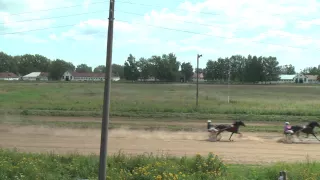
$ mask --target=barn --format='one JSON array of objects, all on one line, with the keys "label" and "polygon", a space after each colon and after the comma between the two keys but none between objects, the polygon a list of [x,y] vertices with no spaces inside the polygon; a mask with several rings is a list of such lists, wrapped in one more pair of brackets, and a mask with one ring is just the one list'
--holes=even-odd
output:
[{"label": "barn", "polygon": [[[63,75],[61,79],[63,81],[104,81],[105,79],[105,73],[84,73],[74,72],[66,71]],[[112,81],[118,81],[121,79],[117,76],[113,76],[112,79]]]},{"label": "barn", "polygon": [[48,81],[48,77],[49,73],[47,72],[33,72],[31,73],[26,75],[22,77],[22,80],[37,81]]},{"label": "barn", "polygon": [[13,80],[19,80],[20,79],[19,76],[13,73],[9,72],[1,72],[0,75],[0,80],[12,81]]}]

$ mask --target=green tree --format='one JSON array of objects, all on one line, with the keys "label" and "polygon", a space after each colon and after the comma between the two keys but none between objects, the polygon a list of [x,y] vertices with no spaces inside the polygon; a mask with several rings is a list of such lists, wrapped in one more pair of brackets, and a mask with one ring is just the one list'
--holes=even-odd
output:
[{"label": "green tree", "polygon": [[24,75],[28,74],[32,72],[48,72],[51,61],[47,58],[41,55],[35,54],[37,55],[26,54],[21,56],[16,57],[17,62],[19,71],[19,74]]},{"label": "green tree", "polygon": [[120,77],[120,79],[124,79],[124,66],[117,64],[112,64],[112,70],[113,74],[114,74]]},{"label": "green tree", "polygon": [[12,62],[12,57],[3,52],[0,52],[0,72],[11,72],[10,65],[11,60]]},{"label": "green tree", "polygon": [[285,65],[280,67],[280,70],[281,74],[286,74],[291,75],[296,74],[295,69],[295,67],[293,65],[289,64],[290,65]]},{"label": "green tree", "polygon": [[124,76],[126,80],[129,80],[134,81],[138,80],[140,73],[138,69],[138,66],[136,60],[135,62],[135,58],[131,53],[124,64]]},{"label": "green tree", "polygon": [[[185,63],[185,62],[181,64],[181,73],[185,80],[186,81],[192,80],[191,79],[193,75],[193,68],[191,64],[192,63],[187,62],[189,63]],[[203,70],[201,70],[201,73],[203,73]]]},{"label": "green tree", "polygon": [[144,81],[150,78],[152,71],[152,66],[148,60],[144,58],[140,58],[138,62],[137,63],[138,68],[140,72],[140,78],[144,80]]},{"label": "green tree", "polygon": [[197,73],[197,72],[202,73],[204,73],[204,69],[202,68],[198,68],[200,69],[195,68],[194,72]]},{"label": "green tree", "polygon": [[76,72],[81,73],[91,73],[92,71],[92,67],[87,66],[89,65],[83,64],[81,64],[76,67]]},{"label": "green tree", "polygon": [[209,60],[208,61],[206,64],[206,67],[204,71],[205,71],[204,75],[204,79],[208,81],[210,80],[212,81],[216,79],[216,66],[215,61]]},{"label": "green tree", "polygon": [[279,80],[279,76],[281,72],[279,71],[281,70],[278,62],[276,57],[272,57],[270,56],[266,58],[264,58],[265,77],[265,81],[275,81]]},{"label": "green tree", "polygon": [[57,59],[53,61],[52,61],[49,68],[49,77],[53,80],[60,80],[64,73],[67,71],[73,72],[75,68],[75,67],[71,62],[67,62],[63,60]]},{"label": "green tree", "polygon": [[106,73],[106,66],[104,65],[101,65],[97,66],[95,69],[94,67],[94,72],[97,73]]},{"label": "green tree", "polygon": [[307,68],[306,68],[302,71],[304,74],[311,75],[320,75],[320,69],[319,69],[316,67],[309,67]]}]

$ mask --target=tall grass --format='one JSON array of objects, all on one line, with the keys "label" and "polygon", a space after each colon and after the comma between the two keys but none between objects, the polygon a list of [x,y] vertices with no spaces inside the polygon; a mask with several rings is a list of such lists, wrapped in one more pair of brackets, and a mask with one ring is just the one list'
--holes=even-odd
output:
[{"label": "tall grass", "polygon": [[[210,179],[227,180],[266,180],[277,179],[279,171],[286,170],[290,180],[299,180],[306,179],[315,180],[320,178],[320,163],[309,162],[292,164],[281,163],[270,165],[260,166],[238,165],[227,166],[218,157],[211,153],[206,156],[196,155],[193,157],[173,157],[165,155],[157,156],[150,154],[146,154],[135,156],[128,156],[120,152],[108,157],[108,175],[107,179],[139,180],[158,180],[162,179],[171,180],[176,180],[180,179],[187,180],[193,180],[197,179],[204,180]],[[34,154],[20,153],[16,151],[0,150],[0,180],[51,180],[88,179],[92,180],[97,179],[98,169],[98,157],[94,155],[88,156],[83,156],[75,154],[62,156],[55,154]]]},{"label": "tall grass", "polygon": [[[176,157],[147,155],[147,154],[135,156],[127,156],[122,153],[118,153],[108,158],[108,175],[107,179],[118,180],[137,180],[166,179],[184,179],[188,180],[201,179],[210,179],[223,176],[226,172],[226,168],[219,158],[211,153],[206,157],[198,155],[192,158],[183,157],[181,158]],[[0,150],[0,179],[3,180],[22,179],[35,180],[40,179],[50,180],[89,179],[97,179],[99,161],[97,156],[82,156],[74,154],[67,156],[61,156],[53,154],[31,154],[19,153],[12,151]]]}]

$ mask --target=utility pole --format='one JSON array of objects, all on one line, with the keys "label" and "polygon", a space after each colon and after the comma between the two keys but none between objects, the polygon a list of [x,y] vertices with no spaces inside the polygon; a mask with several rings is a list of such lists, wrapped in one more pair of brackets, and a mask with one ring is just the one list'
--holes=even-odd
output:
[{"label": "utility pole", "polygon": [[198,86],[199,72],[199,58],[203,56],[198,54],[197,55],[197,72],[196,70],[197,76],[197,84],[196,99],[196,107],[198,107],[198,93],[199,89]]},{"label": "utility pole", "polygon": [[111,66],[112,62],[113,36],[114,13],[114,6],[115,0],[110,0],[109,11],[109,18],[108,33],[107,46],[106,67],[105,82],[104,91],[103,112],[102,118],[101,133],[100,153],[99,172],[99,180],[105,180],[106,178],[106,166],[107,156],[108,134],[109,121],[110,101],[111,78],[112,71]]},{"label": "utility pole", "polygon": [[229,88],[230,78],[231,64],[229,59],[229,65],[228,78],[228,104],[230,101],[229,93],[230,95]]}]

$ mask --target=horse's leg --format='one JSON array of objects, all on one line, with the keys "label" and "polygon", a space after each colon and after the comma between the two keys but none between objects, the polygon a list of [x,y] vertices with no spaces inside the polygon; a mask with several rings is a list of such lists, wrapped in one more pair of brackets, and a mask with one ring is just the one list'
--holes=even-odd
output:
[{"label": "horse's leg", "polygon": [[299,130],[296,134],[296,135],[300,141],[303,141],[301,137],[300,138],[300,134]]},{"label": "horse's leg", "polygon": [[231,138],[234,133],[233,131],[230,137],[229,136],[229,141],[232,141]]},{"label": "horse's leg", "polygon": [[310,133],[319,141],[320,141],[314,133]]}]

